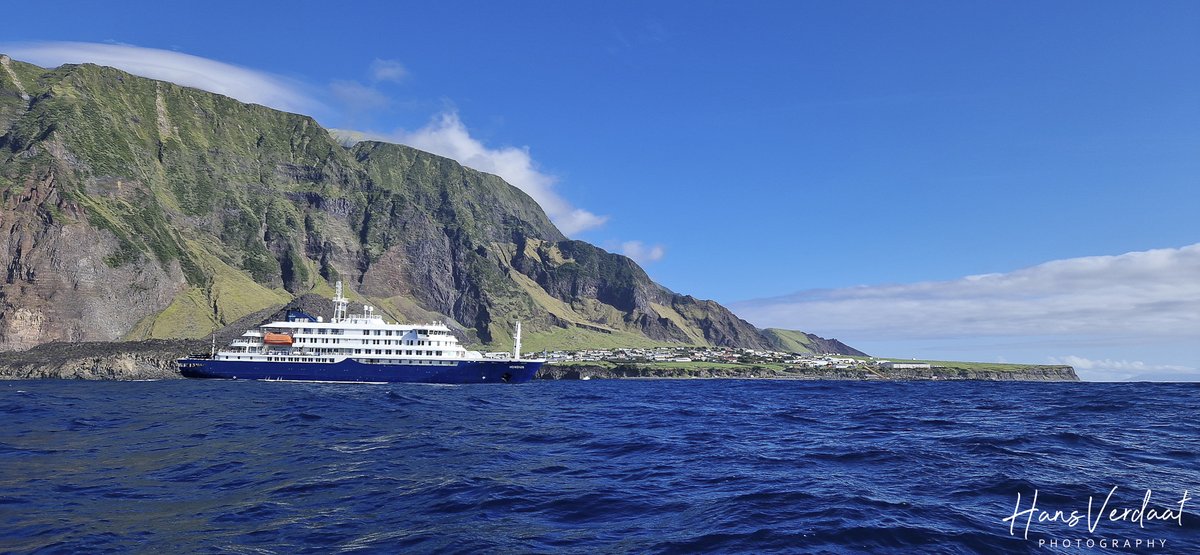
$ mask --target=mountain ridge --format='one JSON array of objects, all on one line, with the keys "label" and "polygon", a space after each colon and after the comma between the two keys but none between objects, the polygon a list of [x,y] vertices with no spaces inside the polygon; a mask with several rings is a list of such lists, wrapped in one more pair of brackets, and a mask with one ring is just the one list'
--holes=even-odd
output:
[{"label": "mountain ridge", "polygon": [[[305,294],[331,296],[330,282],[345,280],[354,299],[375,305],[395,320],[445,319],[465,341],[501,349],[510,345],[511,320],[524,321],[528,347],[570,348],[595,345],[708,344],[764,349],[784,344],[714,302],[677,294],[656,283],[631,259],[564,236],[531,197],[494,175],[467,168],[453,160],[401,145],[364,140],[347,147],[310,117],[243,103],[228,97],[91,64],[66,65],[47,70],[0,55],[0,224],[9,232],[0,259],[7,275],[0,285],[0,350],[24,349],[51,341],[104,341],[203,337],[254,313],[279,307]],[[820,349],[842,345],[816,342]]]}]

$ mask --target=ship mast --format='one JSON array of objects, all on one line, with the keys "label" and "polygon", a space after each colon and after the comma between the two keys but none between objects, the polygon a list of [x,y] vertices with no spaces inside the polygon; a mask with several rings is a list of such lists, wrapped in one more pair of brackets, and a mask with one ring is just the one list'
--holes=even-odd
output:
[{"label": "ship mast", "polygon": [[516,321],[516,325],[514,339],[514,344],[513,359],[515,360],[520,358],[521,348],[521,325],[520,321]]},{"label": "ship mast", "polygon": [[333,300],[334,310],[334,314],[331,322],[335,323],[345,320],[349,302],[343,295],[343,288],[342,283],[340,280],[336,282],[336,292],[335,297]]}]

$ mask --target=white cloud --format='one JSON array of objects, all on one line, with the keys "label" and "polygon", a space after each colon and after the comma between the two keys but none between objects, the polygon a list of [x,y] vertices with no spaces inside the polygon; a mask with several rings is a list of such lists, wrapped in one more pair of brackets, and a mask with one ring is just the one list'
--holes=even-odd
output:
[{"label": "white cloud", "polygon": [[757,325],[812,330],[865,340],[891,340],[981,337],[1087,337],[1200,338],[1200,243],[1188,247],[1134,252],[1116,256],[1100,256],[1058,260],[1008,273],[972,276],[950,281],[806,291],[783,297],[747,301],[733,305],[738,314]]},{"label": "white cloud", "polygon": [[91,63],[114,67],[138,75],[193,87],[228,96],[244,102],[253,103],[291,112],[310,113],[321,108],[321,104],[303,92],[303,85],[286,78],[217,61],[172,51],[126,45],[76,42],[16,42],[0,44],[0,51],[16,59],[45,67],[54,67],[68,63]]},{"label": "white cloud", "polygon": [[371,64],[370,68],[373,80],[378,81],[389,81],[399,83],[408,77],[408,71],[400,62],[393,60],[375,59]]},{"label": "white cloud", "polygon": [[640,264],[644,264],[657,261],[663,258],[665,251],[664,247],[660,245],[647,246],[640,241],[634,240],[621,243],[620,248],[620,252]]},{"label": "white cloud", "polygon": [[406,144],[419,149],[451,158],[473,169],[495,174],[530,195],[546,212],[563,233],[569,236],[603,225],[608,218],[574,206],[558,194],[554,189],[556,178],[540,171],[531,157],[527,148],[507,147],[489,148],[471,135],[456,113],[447,111],[436,117],[427,125],[415,131],[399,131],[393,134],[378,136],[384,140]]}]

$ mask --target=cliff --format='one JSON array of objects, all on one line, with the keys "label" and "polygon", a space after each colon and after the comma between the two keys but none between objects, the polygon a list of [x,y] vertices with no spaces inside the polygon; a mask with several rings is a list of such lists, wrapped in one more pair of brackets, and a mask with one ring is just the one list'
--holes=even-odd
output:
[{"label": "cliff", "polygon": [[[673,292],[652,281],[633,260],[563,236],[531,197],[495,176],[468,169],[451,160],[400,145],[370,142],[344,147],[312,118],[242,103],[227,97],[92,65],[65,65],[51,71],[0,56],[0,229],[4,229],[0,253],[0,350],[21,350],[52,342],[98,342],[202,338],[251,315],[270,312],[305,294],[331,296],[330,283],[342,279],[354,299],[373,304],[392,319],[408,321],[446,320],[466,343],[508,349],[513,319],[524,321],[527,349],[686,344],[768,348],[777,341],[716,303]],[[843,349],[840,343],[815,343],[817,349]]]}]

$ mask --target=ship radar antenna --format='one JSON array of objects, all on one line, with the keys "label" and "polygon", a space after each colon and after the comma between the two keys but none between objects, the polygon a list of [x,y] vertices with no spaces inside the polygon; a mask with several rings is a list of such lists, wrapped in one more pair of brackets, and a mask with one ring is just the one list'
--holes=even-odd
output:
[{"label": "ship radar antenna", "polygon": [[333,300],[334,308],[334,313],[332,322],[340,322],[345,320],[349,302],[343,295],[343,288],[342,283],[340,280],[336,282],[335,297]]}]

